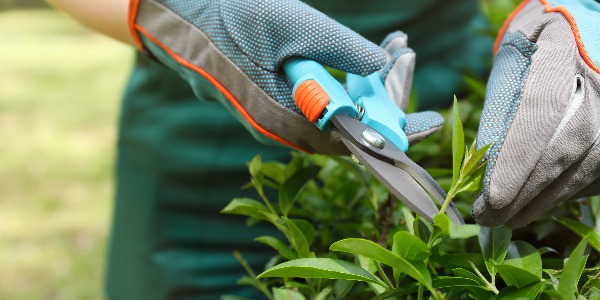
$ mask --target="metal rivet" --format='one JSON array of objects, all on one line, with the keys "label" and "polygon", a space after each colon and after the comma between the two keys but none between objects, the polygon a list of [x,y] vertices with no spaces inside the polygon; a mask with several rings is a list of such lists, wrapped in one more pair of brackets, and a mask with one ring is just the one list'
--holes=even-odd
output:
[{"label": "metal rivet", "polygon": [[377,132],[369,128],[366,128],[362,133],[363,138],[371,145],[377,148],[382,149],[384,148],[385,144],[385,139]]}]

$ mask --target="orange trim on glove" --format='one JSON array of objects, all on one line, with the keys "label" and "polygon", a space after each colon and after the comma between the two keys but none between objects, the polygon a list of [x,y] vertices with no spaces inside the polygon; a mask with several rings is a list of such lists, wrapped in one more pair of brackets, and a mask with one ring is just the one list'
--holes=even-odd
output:
[{"label": "orange trim on glove", "polygon": [[[579,53],[588,66],[596,72],[600,74],[600,67],[595,64],[591,59],[588,54],[586,50],[582,40],[575,20],[571,14],[566,7],[562,6],[552,7],[552,4],[547,0],[539,0],[543,6],[546,13],[556,12],[562,14],[569,23],[572,31],[574,35],[575,41],[577,45]],[[511,13],[503,25],[498,34],[494,46],[494,55],[496,54],[500,45],[503,36],[509,25],[517,14],[529,3],[529,0],[525,0]]]},{"label": "orange trim on glove", "polygon": [[548,13],[553,12],[557,12],[562,13],[569,23],[573,32],[578,49],[581,56],[588,66],[596,72],[600,74],[600,67],[594,64],[594,63],[588,55],[582,40],[576,24],[575,20],[571,14],[566,7],[562,6],[551,7],[553,5],[546,0],[539,0],[543,5],[546,12]]},{"label": "orange trim on glove", "polygon": [[280,143],[304,152],[311,152],[288,141],[272,133],[258,124],[235,97],[234,95],[229,92],[225,86],[224,86],[216,79],[206,71],[182,58],[153,36],[139,24],[135,24],[135,29],[142,33],[146,37],[161,48],[180,64],[194,71],[205,78],[223,94],[226,98],[240,113],[249,124],[256,130],[262,134]]},{"label": "orange trim on glove", "polygon": [[494,56],[497,52],[501,42],[502,38],[507,30],[509,25],[517,14],[529,3],[529,0],[525,0],[510,14],[499,31],[494,44],[493,51]]},{"label": "orange trim on glove", "polygon": [[137,13],[139,6],[140,0],[130,0],[129,4],[128,15],[128,25],[131,36],[132,36],[136,46],[138,49],[143,51],[144,47],[142,42],[136,30],[135,29],[135,21],[137,14]]}]

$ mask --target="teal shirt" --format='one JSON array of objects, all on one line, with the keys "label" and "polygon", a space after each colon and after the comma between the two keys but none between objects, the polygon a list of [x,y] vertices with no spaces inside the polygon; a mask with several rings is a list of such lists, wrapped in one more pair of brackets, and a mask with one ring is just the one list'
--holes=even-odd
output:
[{"label": "teal shirt", "polygon": [[[221,98],[218,91],[207,82],[203,94],[196,97],[189,86],[173,71],[145,57],[140,55],[124,96],[121,113],[116,174],[116,198],[107,272],[107,294],[110,299],[217,299],[221,294],[232,293],[249,297],[256,296],[251,289],[242,289],[234,283],[245,272],[230,253],[238,249],[258,272],[274,251],[252,240],[257,236],[274,233],[270,227],[260,224],[248,228],[243,217],[218,214],[233,197],[257,197],[253,192],[239,188],[249,180],[246,164],[254,155],[261,154],[264,160],[287,160],[290,149],[264,145],[257,142],[217,100]],[[417,53],[415,85],[423,106],[442,105],[449,102],[457,91],[463,71],[483,72],[485,57],[491,57],[491,41],[477,34],[485,25],[477,11],[476,1],[459,1],[337,0],[323,1],[312,0],[308,3],[377,43],[389,32],[401,29],[409,34],[409,44]]]}]

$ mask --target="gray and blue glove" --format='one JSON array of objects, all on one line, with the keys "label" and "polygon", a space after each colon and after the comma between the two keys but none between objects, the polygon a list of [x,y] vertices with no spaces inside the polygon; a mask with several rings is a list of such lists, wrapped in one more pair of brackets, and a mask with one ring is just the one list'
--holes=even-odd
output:
[{"label": "gray and blue glove", "polygon": [[494,66],[489,80],[485,104],[477,139],[477,147],[492,144],[487,156],[488,164],[484,179],[484,188],[473,208],[473,216],[477,222],[487,226],[506,225],[513,227],[524,226],[552,208],[559,202],[583,196],[600,194],[600,3],[593,0],[526,0],[509,19],[497,42]]},{"label": "gray and blue glove", "polygon": [[[132,0],[130,15],[130,27],[139,47],[167,66],[177,71],[191,86],[199,99],[219,101],[224,104],[249,130],[259,140],[272,143],[273,141],[306,151],[324,153],[349,153],[335,133],[321,131],[301,115],[292,97],[292,87],[282,71],[282,62],[289,57],[300,56],[314,60],[324,65],[353,74],[366,75],[379,71],[397,102],[404,106],[412,80],[412,68],[414,64],[414,53],[406,47],[406,37],[399,33],[389,37],[382,48],[368,41],[361,36],[298,0]],[[441,126],[441,117],[432,113],[410,116],[407,127],[409,138],[414,142],[435,131]]]}]

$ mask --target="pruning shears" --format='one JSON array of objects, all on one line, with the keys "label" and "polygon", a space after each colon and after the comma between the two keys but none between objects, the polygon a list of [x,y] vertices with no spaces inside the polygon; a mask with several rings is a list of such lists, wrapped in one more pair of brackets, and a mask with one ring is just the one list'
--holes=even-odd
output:
[{"label": "pruning shears", "polygon": [[[334,130],[339,133],[343,142],[358,161],[362,164],[401,201],[411,209],[430,221],[440,211],[432,198],[441,206],[447,195],[433,178],[421,167],[410,159],[405,153],[409,146],[408,138],[404,131],[406,124],[406,117],[403,111],[392,102],[388,95],[383,82],[377,72],[365,77],[347,73],[346,83],[347,89],[327,72],[319,62],[293,56],[284,62],[284,70],[293,85],[293,94],[297,105],[310,122],[314,123],[320,130]],[[454,205],[450,203],[447,213],[451,220],[458,224],[464,224],[464,220]]]}]

